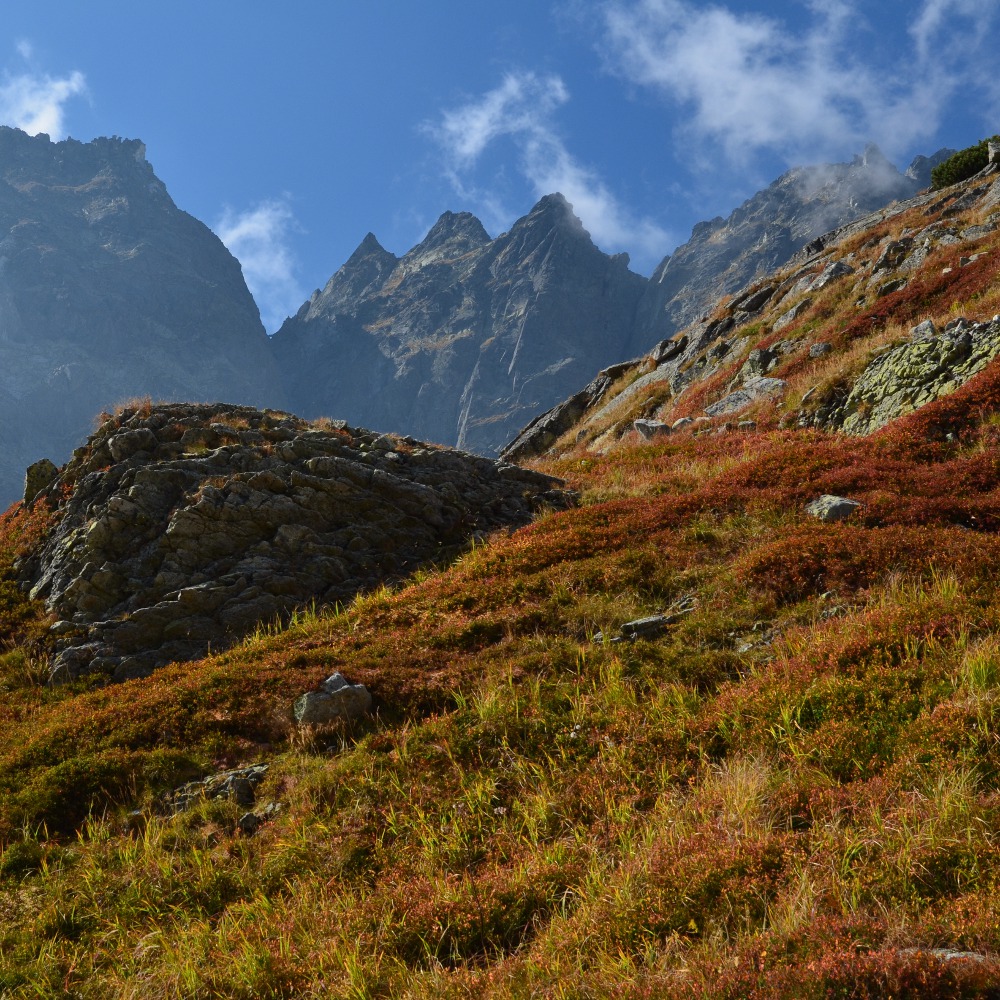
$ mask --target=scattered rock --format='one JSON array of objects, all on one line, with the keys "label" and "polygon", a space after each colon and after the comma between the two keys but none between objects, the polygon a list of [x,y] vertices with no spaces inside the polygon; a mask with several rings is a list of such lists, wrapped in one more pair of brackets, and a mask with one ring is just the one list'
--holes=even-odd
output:
[{"label": "scattered rock", "polygon": [[672,431],[676,431],[681,430],[693,424],[694,422],[693,418],[687,417],[683,417],[674,421],[671,425]]},{"label": "scattered rock", "polygon": [[898,278],[882,284],[876,289],[876,298],[883,298],[900,290],[906,286],[908,282],[906,278]]},{"label": "scattered rock", "polygon": [[671,433],[672,429],[670,425],[660,421],[645,419],[638,419],[633,422],[634,429],[646,440],[650,440],[658,436],[667,435]]},{"label": "scattered rock", "polygon": [[758,348],[750,351],[744,364],[739,374],[739,378],[744,382],[767,375],[772,370],[778,365],[779,359],[775,351],[767,348]]},{"label": "scattered rock", "polygon": [[24,492],[23,499],[25,504],[31,504],[37,496],[49,487],[58,476],[59,471],[56,465],[46,457],[30,465],[26,471]]},{"label": "scattered rock", "polygon": [[255,788],[265,777],[269,769],[268,764],[259,764],[240,769],[235,769],[219,773],[202,780],[190,782],[176,789],[165,797],[165,802],[169,812],[176,813],[186,809],[204,799],[213,799],[220,798],[231,799],[244,808],[252,807],[255,802]]},{"label": "scattered rock", "polygon": [[777,332],[789,325],[806,311],[812,304],[812,298],[806,298],[782,314],[774,323],[772,329]]},{"label": "scattered rock", "polygon": [[823,270],[808,287],[808,290],[813,292],[821,290],[825,288],[840,278],[854,273],[855,269],[842,261],[834,261],[827,265]]},{"label": "scattered rock", "polygon": [[[696,604],[693,598],[684,598],[677,602],[665,613],[645,617],[628,622],[620,626],[621,636],[608,638],[607,643],[612,644],[654,638],[695,609]],[[598,632],[593,637],[593,642],[598,643],[606,642],[603,632]]]},{"label": "scattered rock", "polygon": [[280,803],[270,802],[262,810],[245,813],[237,820],[237,829],[245,836],[254,836],[263,825],[279,813],[281,809]]},{"label": "scattered rock", "polygon": [[350,684],[338,671],[323,682],[319,691],[309,692],[300,696],[296,701],[293,708],[295,721],[301,725],[322,724],[338,720],[348,720],[361,717],[369,712],[372,706],[372,696],[363,684]]},{"label": "scattered rock", "polygon": [[813,359],[818,359],[832,352],[833,348],[833,345],[827,342],[817,342],[810,346],[809,353],[809,357]]},{"label": "scattered rock", "polygon": [[705,412],[712,417],[735,413],[761,398],[783,394],[786,387],[786,382],[780,379],[759,377],[746,381],[743,388],[727,395],[715,403],[705,408]]},{"label": "scattered rock", "polygon": [[828,523],[841,521],[848,517],[862,506],[859,502],[846,498],[830,495],[824,495],[806,504],[805,509],[808,514],[820,520]]}]

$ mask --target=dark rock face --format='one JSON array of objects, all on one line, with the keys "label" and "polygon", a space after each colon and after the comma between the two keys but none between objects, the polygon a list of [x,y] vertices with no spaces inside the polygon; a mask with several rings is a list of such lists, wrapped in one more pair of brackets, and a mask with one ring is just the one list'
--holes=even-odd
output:
[{"label": "dark rock face", "polygon": [[494,454],[528,420],[571,393],[597,369],[624,356],[646,280],[628,270],[626,255],[607,257],[595,247],[562,195],[549,195],[505,234],[493,240],[469,213],[445,213],[420,244],[398,260],[369,235],[343,267],[273,338],[275,350],[292,390],[294,407],[308,416],[331,414],[383,429],[396,429],[484,454]]},{"label": "dark rock face", "polygon": [[402,578],[423,563],[455,554],[478,532],[527,523],[540,503],[564,508],[573,501],[550,477],[463,453],[427,447],[411,438],[390,438],[335,422],[319,428],[286,413],[223,405],[164,405],[125,411],[107,420],[43,495],[54,499],[59,515],[56,527],[19,575],[61,620],[53,627],[61,645],[52,670],[56,680],[98,670],[119,679],[145,675],[167,662],[195,658],[222,647],[308,602],[342,602],[382,581]]},{"label": "dark rock face", "polygon": [[810,241],[895,200],[910,198],[919,190],[939,154],[915,165],[904,176],[872,145],[851,163],[795,168],[749,199],[725,220],[720,217],[695,226],[690,240],[662,262],[654,273],[641,306],[635,337],[629,347],[637,355],[704,316],[722,295],[734,293],[785,264]]},{"label": "dark rock face", "polygon": [[280,380],[259,315],[236,260],[207,227],[176,207],[146,160],[142,142],[103,138],[84,144],[71,140],[57,143],[0,126],[0,504],[6,505],[21,494],[25,468],[44,454],[60,462],[88,435],[96,414],[128,398],[149,395],[158,399],[219,399],[265,405],[284,405]]}]

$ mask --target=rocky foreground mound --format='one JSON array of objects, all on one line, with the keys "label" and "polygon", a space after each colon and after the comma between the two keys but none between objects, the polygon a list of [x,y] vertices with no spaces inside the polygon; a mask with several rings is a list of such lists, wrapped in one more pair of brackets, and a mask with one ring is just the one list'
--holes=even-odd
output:
[{"label": "rocky foreground mound", "polygon": [[453,555],[480,532],[527,523],[542,504],[565,508],[572,500],[555,479],[499,462],[350,427],[338,420],[317,426],[285,413],[237,406],[176,404],[128,409],[108,419],[41,495],[55,505],[56,523],[41,548],[18,569],[23,584],[57,616],[58,652],[52,664],[54,681],[99,671],[120,680],[144,675],[171,661],[192,659],[218,649],[312,601],[333,605],[387,579],[401,579],[422,564]]}]

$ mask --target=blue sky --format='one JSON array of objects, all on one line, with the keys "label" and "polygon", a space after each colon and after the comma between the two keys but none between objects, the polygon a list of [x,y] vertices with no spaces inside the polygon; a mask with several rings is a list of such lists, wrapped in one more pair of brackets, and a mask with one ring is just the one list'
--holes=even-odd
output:
[{"label": "blue sky", "polygon": [[995,69],[1000,11],[996,0],[758,0],[709,4],[685,0],[506,0],[501,4],[462,0],[385,0],[267,3],[257,0],[128,4],[115,0],[35,0],[6,8],[0,36],[0,121],[59,137],[123,136],[145,140],[149,159],[179,206],[211,225],[240,259],[269,331],[330,277],[370,230],[396,254],[411,248],[444,209],[473,211],[497,235],[552,189],[565,193],[602,250],[631,253],[634,270],[646,273],[688,235],[694,222],[727,212],[793,164],[847,160],[871,139],[901,166],[944,145],[961,147],[1000,130],[1000,85]]}]

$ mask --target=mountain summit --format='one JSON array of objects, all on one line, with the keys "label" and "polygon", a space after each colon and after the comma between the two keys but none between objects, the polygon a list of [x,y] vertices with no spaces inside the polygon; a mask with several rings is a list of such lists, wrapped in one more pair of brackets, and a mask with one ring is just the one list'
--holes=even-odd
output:
[{"label": "mountain summit", "polygon": [[369,236],[321,292],[279,329],[272,341],[289,386],[294,386],[295,406],[304,414],[332,413],[371,427],[392,428],[482,453],[495,453],[523,423],[552,400],[562,398],[583,374],[621,357],[647,280],[627,270],[627,256],[609,257],[596,248],[564,197],[556,194],[545,197],[506,233],[492,240],[477,218],[468,213],[444,213],[419,244],[398,260]]},{"label": "mountain summit", "polygon": [[145,146],[137,140],[98,139],[86,144],[72,140],[58,142],[0,126],[0,423],[3,447],[0,459],[0,496],[11,498],[20,492],[25,467],[43,455],[63,459],[81,440],[97,413],[130,396],[150,395],[163,399],[220,399],[274,405],[282,401],[280,382],[260,318],[237,261],[205,225],[176,207],[145,157]]}]

